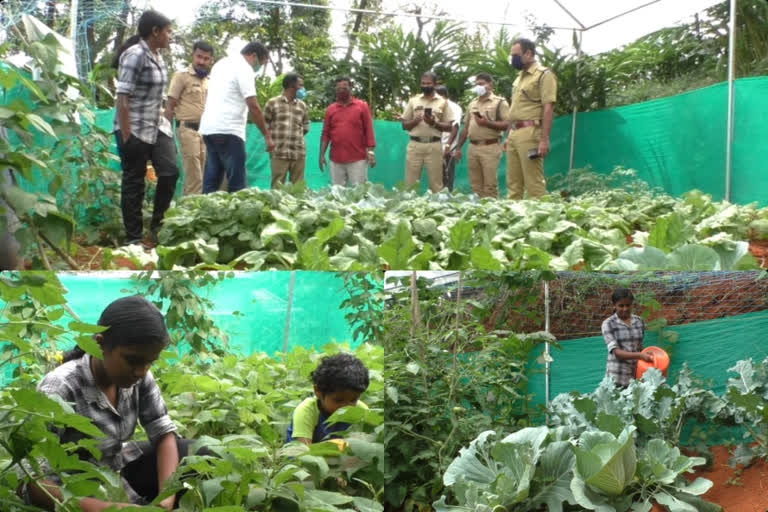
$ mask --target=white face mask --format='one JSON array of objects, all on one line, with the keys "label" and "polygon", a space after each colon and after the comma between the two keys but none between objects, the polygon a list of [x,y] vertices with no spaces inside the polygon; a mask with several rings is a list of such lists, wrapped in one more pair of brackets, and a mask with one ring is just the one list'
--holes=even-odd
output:
[{"label": "white face mask", "polygon": [[482,96],[486,94],[487,90],[485,86],[480,85],[476,85],[472,90],[476,96]]}]

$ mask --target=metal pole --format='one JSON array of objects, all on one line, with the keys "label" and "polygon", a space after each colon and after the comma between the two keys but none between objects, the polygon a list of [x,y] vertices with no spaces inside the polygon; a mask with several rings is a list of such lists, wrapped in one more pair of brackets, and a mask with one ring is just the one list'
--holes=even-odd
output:
[{"label": "metal pole", "polygon": [[295,284],[296,271],[292,271],[290,277],[290,281],[289,288],[285,330],[284,334],[283,353],[287,353],[288,349],[289,338],[291,321],[291,315]]},{"label": "metal pole", "polygon": [[[546,405],[549,406],[550,400],[550,345],[548,341],[545,344],[545,393]],[[545,323],[545,332],[550,334],[550,302],[549,300],[550,296],[548,282],[544,281]]]},{"label": "metal pole", "polygon": [[70,18],[69,37],[73,42],[73,47],[75,47],[77,31],[77,15],[79,7],[79,0],[71,0],[70,13]]},{"label": "metal pole", "polygon": [[727,125],[726,159],[725,182],[725,198],[726,202],[731,200],[732,151],[734,124],[735,84],[735,54],[736,32],[737,0],[730,0],[729,38],[728,59],[728,102]]},{"label": "metal pole", "polygon": [[[574,169],[575,155],[575,147],[577,123],[578,104],[574,104],[572,117],[571,138],[570,151],[569,168],[569,172]],[[579,83],[579,73],[581,66],[580,59],[582,55],[583,31],[580,31],[577,52],[576,82],[577,88]]]}]

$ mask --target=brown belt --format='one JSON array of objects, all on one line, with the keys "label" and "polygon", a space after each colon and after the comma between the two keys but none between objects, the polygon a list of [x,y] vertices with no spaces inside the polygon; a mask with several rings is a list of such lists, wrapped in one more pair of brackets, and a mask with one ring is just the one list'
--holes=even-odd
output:
[{"label": "brown belt", "polygon": [[418,137],[412,136],[411,135],[410,140],[423,143],[428,143],[441,142],[441,137]]},{"label": "brown belt", "polygon": [[511,126],[515,129],[520,129],[526,127],[533,126],[537,126],[541,123],[537,120],[530,120],[526,121],[513,121]]},{"label": "brown belt", "polygon": [[182,121],[176,120],[176,126],[182,125],[187,128],[197,131],[199,130],[199,123],[197,123],[189,121]]},{"label": "brown belt", "polygon": [[486,139],[484,140],[470,140],[470,143],[474,145],[489,145],[501,143],[499,139]]}]

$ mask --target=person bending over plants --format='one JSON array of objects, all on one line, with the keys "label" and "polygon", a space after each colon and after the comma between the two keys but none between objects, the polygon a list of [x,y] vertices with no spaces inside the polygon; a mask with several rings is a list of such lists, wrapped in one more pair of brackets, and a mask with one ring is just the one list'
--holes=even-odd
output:
[{"label": "person bending over plants", "polygon": [[625,288],[616,288],[611,297],[615,313],[602,322],[602,332],[608,351],[606,373],[613,378],[617,386],[623,388],[627,387],[636,374],[637,360],[653,362],[653,356],[642,352],[645,327],[643,319],[632,313],[634,297],[631,291]]},{"label": "person bending over plants", "polygon": [[[82,459],[109,467],[121,475],[123,486],[132,503],[112,503],[94,498],[83,498],[79,503],[83,512],[98,512],[115,505],[120,508],[147,503],[156,498],[187,452],[192,441],[177,438],[175,426],[169,416],[159,388],[149,368],[171,341],[162,314],[152,303],[142,297],[132,296],[118,299],[108,305],[99,318],[98,325],[108,328],[94,337],[103,352],[103,358],[93,357],[77,347],[64,355],[62,364],[45,376],[38,386],[39,392],[58,396],[71,403],[78,414],[89,418],[104,434],[99,447],[103,455],[98,463],[87,454],[79,454]],[[56,506],[52,497],[62,501],[61,479],[58,475],[46,474],[43,480],[24,486],[21,491],[26,502],[52,512]],[[86,436],[76,430],[68,428],[58,432],[61,443],[76,442]],[[138,421],[141,424],[150,441],[131,442]],[[175,508],[176,496],[169,496],[158,505],[168,510]],[[44,472],[50,473],[50,468],[43,463]]]},{"label": "person bending over plants", "polygon": [[287,431],[287,442],[299,441],[307,445],[338,437],[334,433],[348,429],[350,424],[344,423],[326,424],[327,419],[337,410],[343,407],[357,405],[367,409],[366,405],[359,400],[360,396],[369,386],[369,373],[363,362],[351,354],[337,354],[323,358],[311,375],[314,386],[314,396],[305,399],[294,410],[291,423]]}]

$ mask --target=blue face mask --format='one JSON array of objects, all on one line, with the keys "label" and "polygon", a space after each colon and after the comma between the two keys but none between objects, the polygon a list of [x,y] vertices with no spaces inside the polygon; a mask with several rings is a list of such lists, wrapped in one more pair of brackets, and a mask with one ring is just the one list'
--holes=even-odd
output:
[{"label": "blue face mask", "polygon": [[208,69],[194,67],[195,71],[195,72],[198,77],[202,79],[206,77],[209,73]]},{"label": "blue face mask", "polygon": [[521,55],[513,55],[512,58],[512,66],[516,69],[521,70],[524,68],[524,64]]},{"label": "blue face mask", "polygon": [[303,100],[306,98],[307,94],[306,89],[303,87],[296,91],[296,98],[300,99],[298,100]]}]

